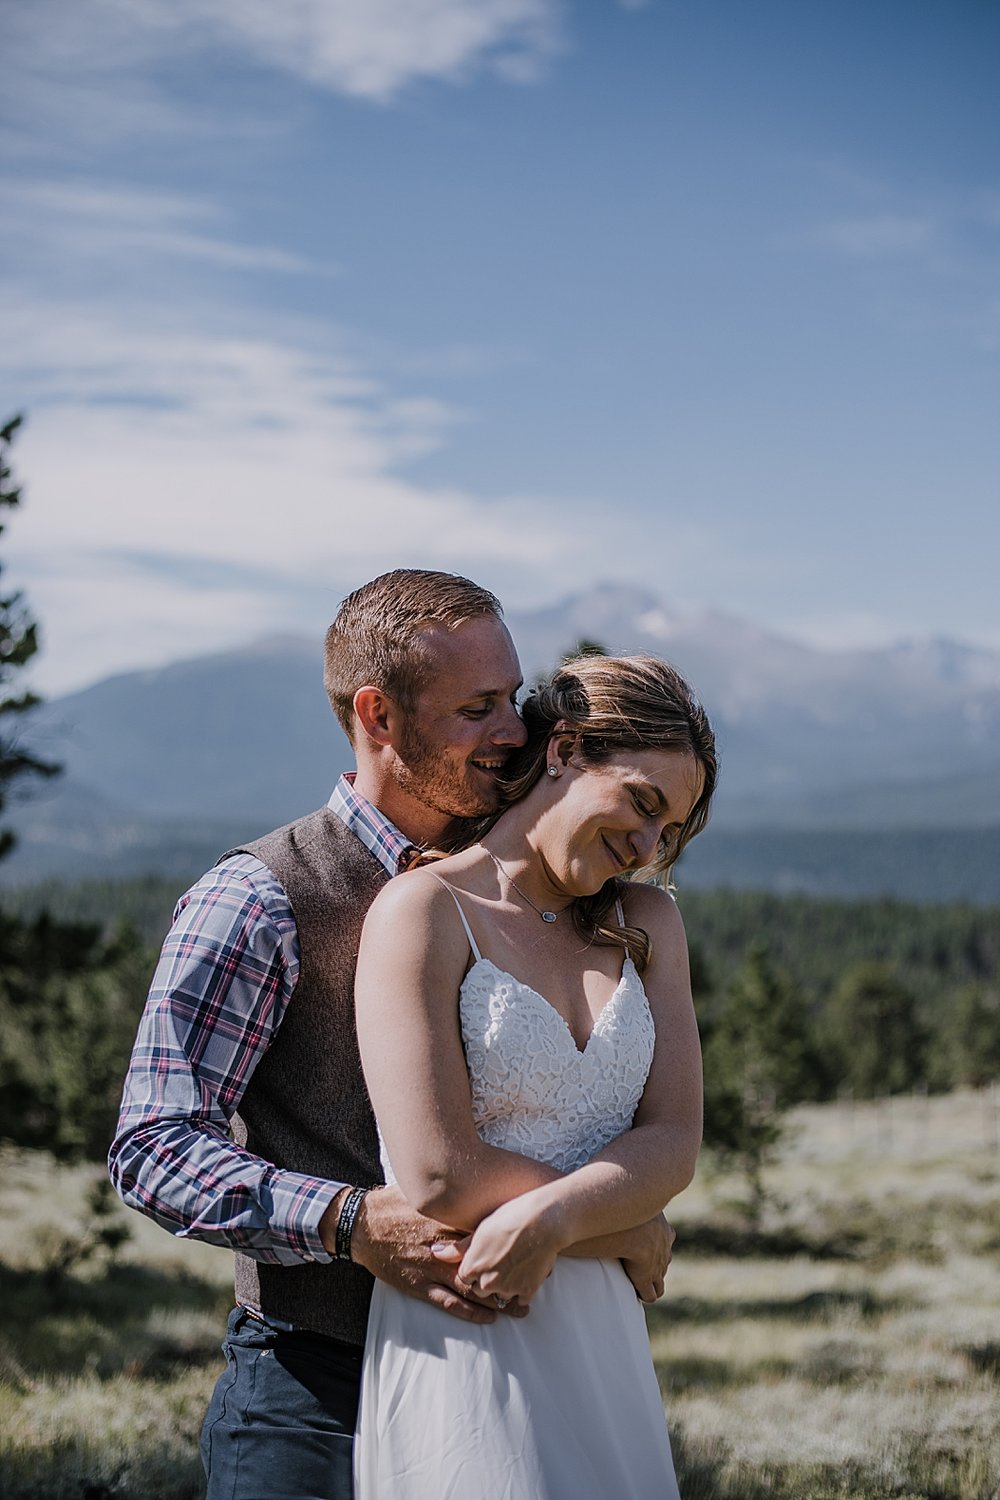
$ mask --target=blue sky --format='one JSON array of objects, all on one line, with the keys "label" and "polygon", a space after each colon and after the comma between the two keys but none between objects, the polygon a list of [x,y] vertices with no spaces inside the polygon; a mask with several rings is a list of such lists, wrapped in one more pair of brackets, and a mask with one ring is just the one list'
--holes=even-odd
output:
[{"label": "blue sky", "polygon": [[29,500],[4,537],[5,580],[24,587],[45,631],[39,685],[56,692],[116,671],[237,644],[274,629],[320,633],[345,590],[386,567],[408,564],[465,570],[517,607],[547,603],[598,580],[637,581],[682,614],[713,606],[828,648],[939,634],[999,647],[1000,8],[989,0],[274,0],[3,0],[0,180],[5,208],[0,290],[0,411],[30,418],[13,454]]}]

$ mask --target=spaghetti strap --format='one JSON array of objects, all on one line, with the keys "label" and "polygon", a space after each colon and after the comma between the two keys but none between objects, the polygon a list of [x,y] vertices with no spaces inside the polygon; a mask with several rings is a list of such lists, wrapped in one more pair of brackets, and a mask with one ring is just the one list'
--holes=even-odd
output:
[{"label": "spaghetti strap", "polygon": [[450,893],[454,901],[476,961],[481,960],[482,955],[475,940],[463,909],[453,888],[439,876],[433,875],[434,879]]},{"label": "spaghetti strap", "polygon": [[[615,905],[619,926],[625,928],[626,924],[622,904],[620,898],[616,898]],[[627,958],[631,959],[630,948],[626,939],[624,947]]]}]

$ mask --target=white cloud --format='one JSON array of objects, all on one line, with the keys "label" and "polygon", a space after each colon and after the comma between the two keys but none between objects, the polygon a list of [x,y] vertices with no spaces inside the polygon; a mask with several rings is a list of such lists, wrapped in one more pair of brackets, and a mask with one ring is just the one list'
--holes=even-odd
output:
[{"label": "white cloud", "polygon": [[324,88],[384,105],[417,80],[462,81],[483,70],[520,82],[536,80],[563,45],[564,0],[280,0],[40,0],[7,0],[5,23],[12,120],[23,110],[56,126],[69,124],[110,139],[120,129],[182,130],[191,106],[170,100],[145,70],[151,65],[203,53],[240,56]]},{"label": "white cloud", "polygon": [[589,571],[598,531],[586,510],[574,506],[575,528],[563,526],[558,505],[536,496],[483,501],[452,488],[420,486],[396,472],[403,461],[438,444],[450,415],[439,403],[396,395],[334,357],[323,359],[290,344],[171,329],[146,312],[142,321],[77,308],[34,305],[0,310],[11,340],[0,351],[0,377],[23,392],[30,419],[14,453],[16,471],[26,480],[28,501],[10,539],[11,577],[24,585],[45,629],[44,685],[49,692],[113,670],[211,649],[276,628],[321,628],[342,591],[391,565],[441,566],[494,580],[518,577],[537,593]]},{"label": "white cloud", "polygon": [[176,308],[114,310],[21,298],[0,306],[0,386],[16,392],[29,417],[12,457],[26,488],[26,503],[4,541],[10,586],[22,586],[42,626],[45,650],[36,679],[45,693],[62,692],[112,672],[203,654],[273,631],[300,630],[319,637],[344,592],[393,565],[439,567],[469,574],[496,590],[511,607],[537,606],[602,578],[654,581],[665,590],[703,575],[723,541],[717,527],[676,518],[682,507],[664,506],[643,521],[641,558],[622,509],[535,493],[485,498],[455,487],[421,484],[405,474],[406,462],[441,445],[456,415],[439,402],[387,386],[337,351],[334,332],[324,329],[322,354],[294,336],[230,337],[189,307],[178,329]]},{"label": "white cloud", "polygon": [[520,81],[534,77],[559,45],[559,6],[555,0],[286,0],[279,6],[268,0],[147,0],[142,9],[153,8],[176,25],[206,26],[265,61],[315,83],[359,97],[385,103],[414,79],[459,79],[480,65]]}]

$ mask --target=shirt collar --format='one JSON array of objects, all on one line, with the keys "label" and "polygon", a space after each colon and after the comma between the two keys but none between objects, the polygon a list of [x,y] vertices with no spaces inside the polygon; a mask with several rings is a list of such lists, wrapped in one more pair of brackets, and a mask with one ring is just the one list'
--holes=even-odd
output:
[{"label": "shirt collar", "polygon": [[414,850],[414,846],[374,804],[354,789],[355,772],[341,774],[329,799],[328,807],[379,861],[392,877],[405,869]]}]

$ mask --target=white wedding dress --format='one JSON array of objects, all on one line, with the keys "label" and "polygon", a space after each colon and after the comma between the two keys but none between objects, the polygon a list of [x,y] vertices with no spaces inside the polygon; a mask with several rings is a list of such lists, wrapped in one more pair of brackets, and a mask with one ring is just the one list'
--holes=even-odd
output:
[{"label": "white wedding dress", "polygon": [[[357,1500],[679,1500],[668,1436],[641,1305],[619,1262],[560,1257],[522,1320],[501,1316],[489,1326],[470,1325],[377,1281],[368,1326],[355,1457]],[[629,1127],[651,1065],[654,1023],[641,980],[630,958],[582,1053],[562,1017],[542,996],[481,956],[466,922],[475,960],[460,989],[460,1017],[478,1132],[488,1142],[571,1172]],[[395,1181],[383,1148],[385,1179]]]}]

